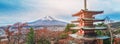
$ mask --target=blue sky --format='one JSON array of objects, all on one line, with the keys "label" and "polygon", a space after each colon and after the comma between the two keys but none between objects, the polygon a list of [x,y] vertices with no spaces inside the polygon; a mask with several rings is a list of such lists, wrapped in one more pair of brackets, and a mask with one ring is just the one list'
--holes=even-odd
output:
[{"label": "blue sky", "polygon": [[[80,11],[83,7],[83,0],[0,0],[0,26],[5,25],[13,24],[17,22],[29,22],[34,21],[41,18],[42,17],[47,16],[51,16],[56,17],[60,19],[66,20],[68,21],[75,20],[74,16],[73,18],[72,15],[73,14],[74,14]],[[103,18],[107,16],[109,16],[112,20],[116,21],[120,21],[119,18],[120,20],[120,8],[119,4],[120,0],[88,0],[88,7],[86,7],[90,10],[104,10],[104,14],[96,15],[96,18]]]}]

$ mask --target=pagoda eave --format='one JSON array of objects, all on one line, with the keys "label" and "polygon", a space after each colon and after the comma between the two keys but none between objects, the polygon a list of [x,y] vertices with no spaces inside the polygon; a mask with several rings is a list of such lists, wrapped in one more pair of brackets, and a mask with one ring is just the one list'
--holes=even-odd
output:
[{"label": "pagoda eave", "polygon": [[101,36],[91,37],[87,37],[79,36],[76,34],[69,34],[69,36],[70,36],[77,39],[89,40],[93,40],[102,39],[107,39],[111,37],[107,36]]},{"label": "pagoda eave", "polygon": [[105,19],[99,19],[87,18],[81,18],[85,21],[95,21],[93,22],[101,21],[105,21]]},{"label": "pagoda eave", "polygon": [[81,29],[86,30],[106,30],[108,28],[106,27],[72,27],[69,29],[73,29],[77,30]]},{"label": "pagoda eave", "polygon": [[77,13],[72,15],[73,16],[78,16],[84,13],[88,13],[93,15],[98,14],[100,14],[104,12],[105,11],[93,11],[85,10],[81,10],[81,11]]},{"label": "pagoda eave", "polygon": [[108,28],[106,27],[84,27],[81,29],[86,30],[106,30]]},{"label": "pagoda eave", "polygon": [[81,21],[77,20],[75,21],[70,21],[73,23],[79,23]]}]

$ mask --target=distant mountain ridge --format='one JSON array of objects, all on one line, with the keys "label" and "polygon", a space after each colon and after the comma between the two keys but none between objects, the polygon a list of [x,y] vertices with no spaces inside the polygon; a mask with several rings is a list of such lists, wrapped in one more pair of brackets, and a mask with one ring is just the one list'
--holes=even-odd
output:
[{"label": "distant mountain ridge", "polygon": [[[50,16],[45,16],[45,17],[39,19],[33,22],[27,22],[27,23],[25,23],[27,25],[22,28],[27,29],[31,27],[35,29],[42,29],[43,27],[47,27],[47,29],[52,31],[64,31],[64,30],[67,24],[69,24],[66,22],[61,20]],[[14,24],[10,26],[10,29],[9,29],[11,31],[17,32],[17,30],[16,29],[18,29],[18,27],[15,26],[15,24]],[[0,35],[4,33],[4,29],[7,28],[8,26],[2,26],[2,27],[0,27]],[[20,23],[20,24],[23,24],[23,23]],[[17,24],[17,23],[16,23]]]},{"label": "distant mountain ridge", "polygon": [[60,20],[51,16],[46,16],[42,18],[41,18],[38,20],[33,22],[29,22],[27,23],[29,27],[30,26],[45,26],[58,25],[63,25],[63,26],[67,24],[67,22],[63,21]]},{"label": "distant mountain ridge", "polygon": [[120,26],[120,22],[113,22],[115,23],[111,23],[113,29],[114,28],[119,28]]}]

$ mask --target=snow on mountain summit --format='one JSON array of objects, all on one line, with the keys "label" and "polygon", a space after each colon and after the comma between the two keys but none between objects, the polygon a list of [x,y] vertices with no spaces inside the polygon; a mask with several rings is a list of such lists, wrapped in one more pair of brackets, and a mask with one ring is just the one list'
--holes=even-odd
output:
[{"label": "snow on mountain summit", "polygon": [[46,25],[44,26],[48,25],[46,26],[50,25],[48,26],[53,25],[66,25],[68,23],[60,19],[55,18],[51,16],[46,16],[44,17],[43,17],[38,20],[33,22],[29,22],[28,25],[31,26],[41,26]]},{"label": "snow on mountain summit", "polygon": [[43,20],[51,20],[49,21],[54,20],[56,20],[52,17],[50,16],[46,16],[40,19]]}]

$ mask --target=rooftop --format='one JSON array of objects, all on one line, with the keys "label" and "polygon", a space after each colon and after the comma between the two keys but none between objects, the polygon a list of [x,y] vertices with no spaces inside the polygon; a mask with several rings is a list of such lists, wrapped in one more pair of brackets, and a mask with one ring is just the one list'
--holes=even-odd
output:
[{"label": "rooftop", "polygon": [[73,16],[78,16],[84,13],[87,13],[95,15],[95,14],[99,14],[103,13],[103,11],[99,11],[87,10],[81,10],[81,11],[77,13],[72,15]]},{"label": "rooftop", "polygon": [[91,37],[87,37],[79,36],[76,34],[69,34],[69,36],[70,36],[77,39],[81,39],[90,40],[101,39],[107,39],[111,37],[105,36],[101,36]]},{"label": "rooftop", "polygon": [[98,30],[103,30],[108,28],[106,27],[91,27],[85,26],[83,27],[71,27],[71,29],[80,29],[91,30],[95,29]]}]

